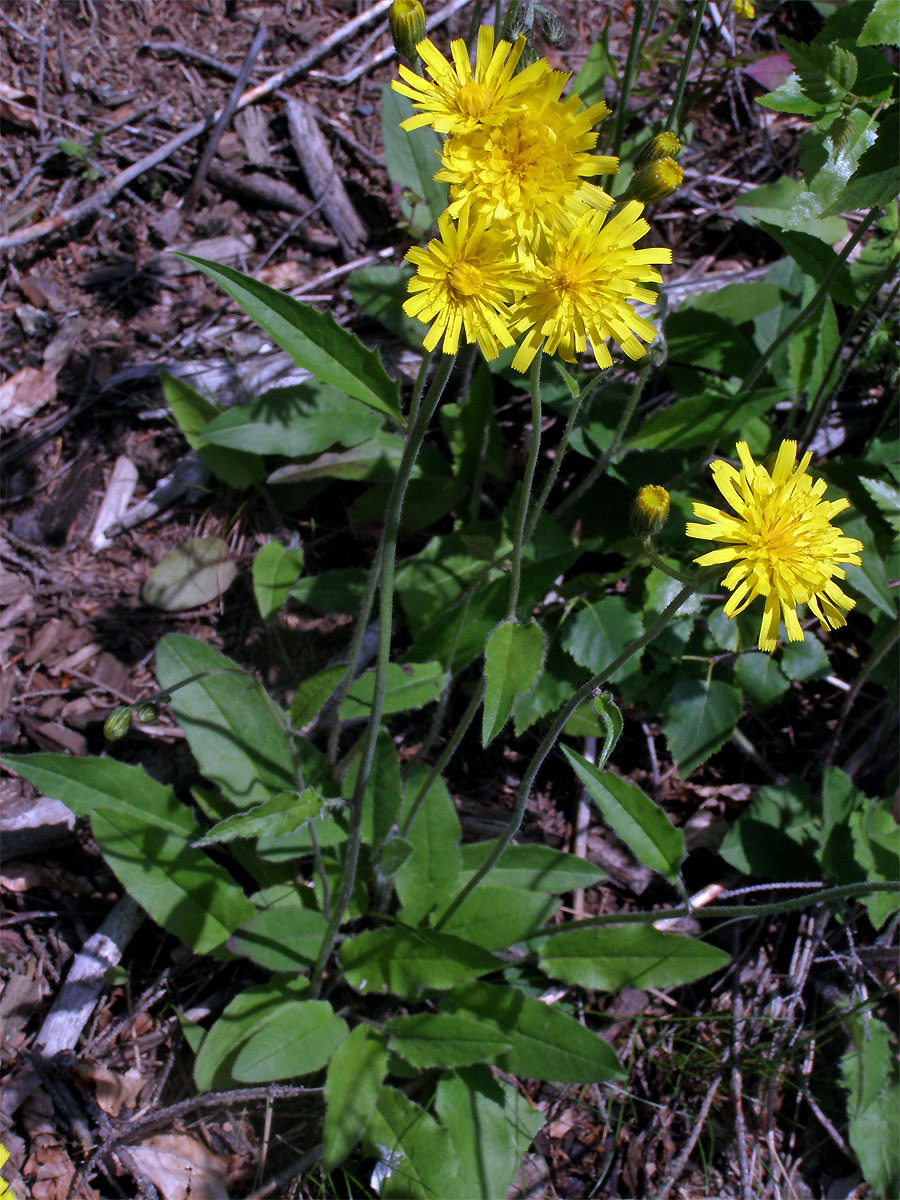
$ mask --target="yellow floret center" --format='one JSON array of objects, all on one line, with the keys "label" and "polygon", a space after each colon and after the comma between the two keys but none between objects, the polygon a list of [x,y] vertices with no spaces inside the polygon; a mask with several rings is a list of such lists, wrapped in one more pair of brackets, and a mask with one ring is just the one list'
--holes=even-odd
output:
[{"label": "yellow floret center", "polygon": [[479,294],[483,290],[484,278],[481,270],[476,264],[469,262],[459,262],[451,270],[448,277],[450,286],[458,297],[467,297]]},{"label": "yellow floret center", "polygon": [[458,91],[457,103],[460,113],[468,117],[479,118],[488,110],[491,100],[491,94],[485,84],[475,79],[470,79]]}]

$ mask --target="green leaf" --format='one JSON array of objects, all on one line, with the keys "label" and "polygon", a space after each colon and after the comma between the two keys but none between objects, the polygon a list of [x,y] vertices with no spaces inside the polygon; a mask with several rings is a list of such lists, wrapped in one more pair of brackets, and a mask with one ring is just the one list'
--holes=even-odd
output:
[{"label": "green leaf", "polygon": [[[840,336],[834,306],[829,297],[824,302],[802,328],[790,341],[788,347],[789,380],[794,397],[803,395],[814,396],[825,381],[825,372],[833,368],[833,353],[838,345]],[[807,291],[813,289],[810,281]]]},{"label": "green leaf", "polygon": [[900,45],[900,24],[898,24],[896,5],[893,0],[875,0],[875,4],[868,16],[858,38],[858,45],[863,46]]},{"label": "green leaf", "polygon": [[738,397],[724,394],[719,390],[711,387],[700,396],[679,398],[668,408],[653,414],[643,423],[638,433],[626,443],[629,449],[655,450],[682,449],[700,445],[707,446],[743,427],[747,422],[770,411],[778,402],[786,397],[786,389],[782,387],[759,390]]},{"label": "green leaf", "polygon": [[400,190],[400,207],[413,235],[418,237],[432,229],[448,205],[448,192],[446,184],[435,181],[434,176],[440,168],[440,139],[432,129],[423,127],[407,132],[400,128],[401,122],[414,114],[410,100],[386,85],[382,92],[381,123],[386,162],[391,183]]},{"label": "green leaf", "polygon": [[299,581],[290,591],[289,595],[300,603],[304,604],[323,612],[356,613],[366,586],[368,572],[359,568],[337,568]]},{"label": "green leaf", "polygon": [[[396,891],[403,907],[403,920],[410,924],[418,924],[432,908],[455,893],[459,885],[461,828],[455,806],[442,779],[438,778],[431,783],[407,838],[413,847],[413,853],[400,869],[396,878]],[[411,773],[406,784],[403,811],[404,819],[430,772],[426,764],[419,764]]]},{"label": "green leaf", "polygon": [[751,224],[765,223],[782,229],[800,231],[819,238],[832,246],[846,234],[846,224],[833,216],[820,217],[818,200],[806,190],[801,182],[783,176],[774,183],[761,186],[743,194],[735,204],[735,211],[741,219]]},{"label": "green leaf", "polygon": [[[628,644],[641,634],[642,628],[641,614],[630,607],[622,596],[606,596],[593,603],[583,602],[575,616],[562,627],[561,644],[575,660],[593,674],[599,673],[618,657]],[[635,658],[609,678],[614,681],[634,669]]]},{"label": "green leaf", "polygon": [[442,933],[397,925],[368,931],[345,940],[340,949],[340,963],[348,983],[360,993],[387,992],[408,999],[415,998],[426,988],[442,990],[499,968],[500,962],[493,955],[458,938]]},{"label": "green leaf", "polygon": [[777,880],[795,880],[820,874],[816,853],[821,843],[822,821],[818,806],[805,782],[794,780],[783,786],[769,786],[760,788],[750,805],[727,834],[719,850],[720,857],[745,874]]},{"label": "green leaf", "polygon": [[696,939],[660,931],[649,926],[624,925],[616,927],[593,929],[571,929],[550,937],[539,948],[539,961],[542,969],[551,977],[579,986],[613,992],[625,987],[665,989],[693,981],[722,968],[731,960],[727,953]]},{"label": "green leaf", "polygon": [[555,1082],[605,1082],[623,1076],[613,1049],[596,1034],[583,1027],[577,1020],[557,1008],[525,995],[516,989],[473,983],[455,988],[443,1001],[443,1011],[470,1013],[500,1029],[512,1043],[512,1049],[497,1060],[501,1069],[512,1074]]},{"label": "green leaf", "polygon": [[300,1000],[282,1007],[267,1021],[242,1042],[231,1064],[231,1069],[235,1079],[245,1083],[262,1083],[309,1074],[326,1066],[332,1055],[345,1040],[349,1032],[346,1022],[335,1014],[327,1000]]},{"label": "green leaf", "polygon": [[218,599],[229,587],[237,575],[237,565],[228,558],[228,547],[220,538],[198,538],[189,540],[166,555],[147,577],[143,587],[143,599],[148,604],[169,612],[198,607]]},{"label": "green leaf", "polygon": [[545,634],[534,619],[522,625],[513,619],[499,625],[490,635],[485,650],[485,667],[486,689],[483,708],[482,745],[486,746],[501,730],[506,723],[517,696],[531,689],[542,666],[545,649]]},{"label": "green leaf", "polygon": [[[577,890],[595,884],[606,877],[602,868],[574,855],[561,852],[540,844],[508,846],[489,876],[491,885],[525,891],[531,890],[553,894]],[[464,885],[495,849],[496,839],[487,842],[467,843],[461,847],[462,869],[459,884]]]},{"label": "green leaf", "polygon": [[191,448],[197,451],[201,459],[221,481],[238,490],[262,481],[265,476],[265,467],[256,455],[209,445],[203,435],[210,422],[219,415],[219,409],[182,380],[162,372],[160,380],[166,400],[181,431]]},{"label": "green leaf", "polygon": [[824,106],[810,99],[803,90],[799,75],[793,71],[786,81],[776,89],[758,98],[757,102],[763,106],[775,111],[817,118],[824,110]]},{"label": "green leaf", "polygon": [[296,364],[306,369],[322,383],[332,385],[377,411],[390,416],[401,427],[404,423],[398,407],[397,384],[388,377],[377,354],[366,349],[356,337],[339,326],[332,317],[298,301],[229,267],[189,255],[177,255],[211,278],[258,324],[288,353]]},{"label": "green leaf", "polygon": [[618,83],[618,73],[615,59],[610,52],[608,44],[608,28],[605,28],[600,36],[592,45],[581,68],[571,83],[570,94],[578,95],[585,107],[604,100],[604,82],[607,77]]},{"label": "green leaf", "polygon": [[[439,662],[417,662],[401,664],[391,663],[387,671],[387,688],[384,704],[383,715],[387,716],[396,713],[420,708],[439,699],[446,682],[446,674]],[[374,693],[375,669],[364,672],[353,684],[340,710],[341,720],[368,719]]]},{"label": "green leaf", "polygon": [[684,844],[682,832],[674,827],[666,814],[638,788],[608,771],[601,771],[586,759],[564,745],[563,752],[608,823],[642,863],[673,880],[677,879],[681,862],[684,856]]},{"label": "green leaf", "polygon": [[387,1069],[387,1054],[382,1037],[366,1025],[358,1025],[334,1054],[329,1064],[324,1089],[326,1108],[323,1135],[323,1167],[326,1172],[332,1171],[347,1155],[362,1137],[373,1114]]},{"label": "green leaf", "polygon": [[347,279],[347,287],[355,304],[369,316],[378,321],[387,329],[407,344],[415,348],[421,348],[423,323],[414,318],[409,317],[403,312],[402,304],[408,297],[408,283],[415,271],[408,263],[397,265],[375,265],[358,269]]},{"label": "green leaf", "polygon": [[307,461],[290,463],[271,472],[267,481],[271,484],[283,484],[309,482],[325,479],[335,479],[392,482],[403,453],[403,441],[399,435],[380,432],[363,442],[344,451],[326,451]]},{"label": "green leaf", "polygon": [[[381,730],[377,737],[373,761],[362,802],[362,839],[365,844],[377,846],[383,843],[391,834],[397,820],[403,795],[403,791],[397,750],[391,737],[385,730]],[[342,786],[342,794],[349,803],[354,793],[359,765],[357,758],[346,773]],[[443,788],[448,802],[452,810],[452,802]],[[458,823],[456,829],[456,840],[458,836]],[[436,787],[443,787],[438,781]]]},{"label": "green leaf", "polygon": [[309,788],[300,793],[293,791],[280,792],[254,807],[232,815],[217,823],[203,836],[195,841],[194,846],[201,847],[226,842],[239,838],[252,838],[262,836],[278,836],[296,832],[307,822],[320,814],[324,802],[322,796],[314,789]]},{"label": "green leaf", "polygon": [[441,926],[442,931],[492,951],[504,949],[529,937],[550,920],[559,907],[559,901],[546,893],[482,884],[466,897],[447,922]]},{"label": "green leaf", "polygon": [[173,691],[168,704],[185,733],[203,776],[217,785],[236,808],[252,807],[276,793],[295,790],[297,783],[293,758],[276,708],[257,681],[216,650],[184,635],[167,635],[157,646],[157,671],[162,689],[168,690],[197,673],[209,672],[206,676]]},{"label": "green leaf", "polygon": [[719,681],[685,680],[675,686],[664,705],[663,729],[671,752],[677,763],[679,772],[683,778],[717,751],[731,735],[742,714],[742,702],[740,690]]},{"label": "green leaf", "polygon": [[317,454],[337,443],[349,448],[374,437],[382,422],[377,412],[361,408],[358,400],[337,387],[327,386],[313,380],[299,385],[269,390],[252,403],[233,407],[218,415],[204,429],[203,436],[206,441],[218,446],[250,451],[258,455],[269,454],[290,457],[298,457]]},{"label": "green leaf", "polygon": [[748,373],[758,357],[749,339],[731,322],[714,313],[695,308],[672,312],[666,320],[665,333],[670,361],[688,363],[694,369],[705,367],[732,376],[740,377]]},{"label": "green leaf", "polygon": [[236,996],[227,1006],[206,1034],[194,1065],[194,1080],[199,1091],[233,1087],[238,1080],[231,1070],[235,1060],[245,1044],[279,1017],[283,1011],[291,1009],[308,989],[309,981],[301,976],[289,979],[275,979],[252,987]]},{"label": "green leaf", "polygon": [[457,1161],[448,1130],[438,1124],[432,1116],[402,1093],[391,1087],[383,1086],[379,1093],[376,1106],[367,1126],[364,1142],[367,1152],[385,1168],[379,1195],[385,1200],[455,1200],[460,1194],[456,1187]]},{"label": "green leaf", "polygon": [[306,970],[317,958],[326,929],[326,920],[320,912],[295,904],[278,905],[256,913],[237,928],[228,943],[228,949],[274,972],[300,972]]},{"label": "green leaf", "polygon": [[97,845],[123,886],[151,918],[200,954],[219,952],[234,929],[254,913],[252,905],[225,869],[189,844],[202,832],[187,809],[176,800],[173,789],[150,778],[142,769],[107,759],[76,759],[48,754],[4,758],[4,762],[47,795],[63,802],[77,814],[88,816]]},{"label": "green leaf", "polygon": [[[793,230],[784,230],[774,225],[758,222],[759,227],[777,242],[782,248],[800,267],[802,271],[820,285],[838,261],[838,254],[820,239],[809,234]],[[855,307],[859,302],[846,262],[840,267],[829,288],[830,295],[840,304]]]},{"label": "green leaf", "polygon": [[853,1044],[841,1061],[842,1085],[848,1089],[847,1108],[850,1119],[848,1134],[850,1143],[858,1157],[866,1179],[877,1195],[886,1197],[900,1194],[900,1142],[894,1135],[897,1111],[900,1106],[900,1079],[890,1031],[885,1023],[868,1014],[864,1022],[855,1018],[851,1023]]},{"label": "green leaf", "polygon": [[760,710],[767,708],[778,701],[788,689],[790,685],[788,680],[771,654],[755,651],[750,651],[740,656],[735,663],[735,681],[754,706]]},{"label": "green leaf", "polygon": [[553,634],[543,669],[533,689],[517,698],[513,707],[515,733],[519,736],[532,725],[567,701],[584,681],[584,673],[560,645],[558,637]]},{"label": "green leaf", "polygon": [[831,668],[828,657],[819,638],[812,631],[805,631],[803,642],[789,642],[783,646],[779,662],[782,671],[789,679],[801,682],[822,677],[830,672]]},{"label": "green leaf", "polygon": [[482,472],[497,479],[506,479],[508,475],[502,438],[496,416],[493,375],[482,362],[474,372],[471,383],[462,404],[442,403],[439,412],[441,425],[452,451],[455,476],[469,488],[477,486]]},{"label": "green leaf", "polygon": [[900,188],[900,169],[898,165],[896,149],[900,135],[900,108],[895,104],[880,118],[875,142],[860,156],[856,169],[843,190],[824,211],[823,216],[828,217],[835,213],[849,211],[858,207],[887,206],[895,199]]},{"label": "green leaf", "polygon": [[252,569],[252,580],[257,603],[262,619],[268,621],[279,611],[292,587],[297,581],[302,571],[304,558],[302,547],[287,548],[278,542],[272,541],[263,545],[254,558]]},{"label": "green leaf", "polygon": [[[888,807],[870,802],[849,816],[849,826],[856,862],[864,869],[866,879],[887,882],[900,880],[900,858],[897,823]],[[878,930],[900,907],[900,885],[895,892],[880,892],[862,898],[873,926]]]},{"label": "green leaf", "polygon": [[804,204],[807,200],[818,215],[830,209],[834,202],[842,197],[849,180],[857,170],[861,157],[877,139],[877,121],[870,111],[857,108],[833,120],[827,130],[812,129],[804,137],[800,166],[809,190],[803,197]]},{"label": "green leaf", "polygon": [[292,700],[289,715],[292,727],[296,729],[303,729],[317,718],[328,701],[335,693],[346,671],[346,664],[338,664],[332,667],[328,667],[301,682]]},{"label": "green leaf", "polygon": [[815,103],[828,106],[841,101],[856,82],[857,62],[852,52],[837,45],[817,42],[807,45],[801,44],[783,35],[780,40],[783,48],[788,55],[799,77],[804,93]]},{"label": "green leaf", "polygon": [[544,1114],[533,1109],[517,1087],[494,1077],[489,1067],[473,1067],[442,1076],[436,1091],[435,1106],[441,1121],[449,1129],[453,1145],[459,1157],[459,1167],[456,1178],[459,1195],[466,1198],[481,1197],[507,1197],[523,1156],[544,1122]]},{"label": "green leaf", "polygon": [[469,1017],[443,1014],[421,1013],[416,1015],[396,1017],[386,1023],[384,1029],[390,1039],[390,1048],[417,1069],[462,1067],[485,1061],[493,1061],[498,1055],[511,1049],[511,1044],[494,1026]]}]

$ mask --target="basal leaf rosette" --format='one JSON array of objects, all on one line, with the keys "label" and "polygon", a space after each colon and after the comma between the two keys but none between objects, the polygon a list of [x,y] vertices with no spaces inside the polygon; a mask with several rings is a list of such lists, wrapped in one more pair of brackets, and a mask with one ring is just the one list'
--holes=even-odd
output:
[{"label": "basal leaf rosette", "polygon": [[825,501],[826,482],[806,474],[812,455],[807,451],[797,465],[797,442],[785,439],[780,446],[771,471],[754,461],[746,442],[737,442],[740,470],[722,459],[711,463],[714,483],[732,509],[731,513],[695,501],[692,512],[707,523],[689,522],[685,530],[689,536],[725,544],[695,559],[700,566],[734,563],[722,582],[732,594],[723,609],[728,617],[738,616],[760,595],[765,601],[758,642],[760,651],[774,651],[782,617],[790,641],[803,641],[803,634],[796,608],[806,603],[826,630],[845,626],[847,613],[856,604],[836,583],[847,576],[841,564],[861,565],[862,543],[832,524],[832,518],[849,506],[848,499]]}]

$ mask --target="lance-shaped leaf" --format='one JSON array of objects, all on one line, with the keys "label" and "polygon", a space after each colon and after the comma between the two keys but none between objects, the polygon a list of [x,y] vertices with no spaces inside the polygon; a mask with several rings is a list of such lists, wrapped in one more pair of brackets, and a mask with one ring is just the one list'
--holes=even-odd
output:
[{"label": "lance-shaped leaf", "polygon": [[196,267],[215,282],[301,366],[322,383],[333,385],[368,406],[393,418],[399,426],[404,424],[399,410],[397,384],[389,378],[377,354],[365,348],[358,338],[338,325],[330,314],[323,313],[232,268],[189,255],[179,254],[180,258]]},{"label": "lance-shaped leaf", "polygon": [[674,827],[666,814],[638,788],[607,771],[601,771],[586,759],[564,745],[563,752],[603,814],[604,818],[642,863],[673,880],[677,878],[680,864],[684,856],[683,834]]},{"label": "lance-shaped leaf", "polygon": [[550,937],[540,948],[539,959],[542,969],[552,977],[573,984],[612,992],[627,986],[638,988],[668,988],[695,980],[722,968],[730,961],[727,953],[700,940],[658,930],[648,926],[627,925],[616,927],[593,929],[571,929]]},{"label": "lance-shaped leaf", "polygon": [[326,1110],[323,1134],[323,1166],[329,1172],[342,1161],[362,1136],[374,1111],[387,1068],[387,1053],[381,1036],[365,1025],[358,1025],[334,1054],[329,1065],[324,1088]]},{"label": "lance-shaped leaf", "polygon": [[193,843],[197,848],[238,838],[249,838],[263,836],[279,836],[296,832],[308,821],[318,816],[322,808],[323,799],[314,789],[308,788],[301,793],[286,791],[277,794],[249,810],[235,814],[214,825],[204,836]]},{"label": "lance-shaped leaf", "polygon": [[[438,699],[446,680],[445,673],[439,662],[390,664],[387,671],[387,688],[383,711],[383,715],[420,708]],[[364,719],[368,717],[374,693],[375,673],[373,669],[361,675],[353,684],[340,710],[341,720]]]}]

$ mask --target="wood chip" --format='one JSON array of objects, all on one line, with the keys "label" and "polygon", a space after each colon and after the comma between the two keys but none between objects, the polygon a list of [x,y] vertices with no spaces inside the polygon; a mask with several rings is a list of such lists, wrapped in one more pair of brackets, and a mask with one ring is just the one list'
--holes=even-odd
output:
[{"label": "wood chip", "polygon": [[55,400],[57,391],[55,370],[48,371],[28,366],[23,368],[0,385],[0,428],[7,430],[17,429],[40,409]]},{"label": "wood chip", "polygon": [[119,456],[116,461],[90,537],[90,546],[95,553],[107,548],[113,543],[106,536],[106,530],[115,523],[119,522],[131,503],[138,479],[138,470],[134,463],[125,456]]},{"label": "wood chip", "polygon": [[355,211],[338,172],[325,139],[310,108],[302,100],[294,98],[287,101],[286,110],[291,141],[308,180],[313,197],[320,206],[327,221],[338,237],[346,258],[358,252],[367,240],[367,231]]}]

